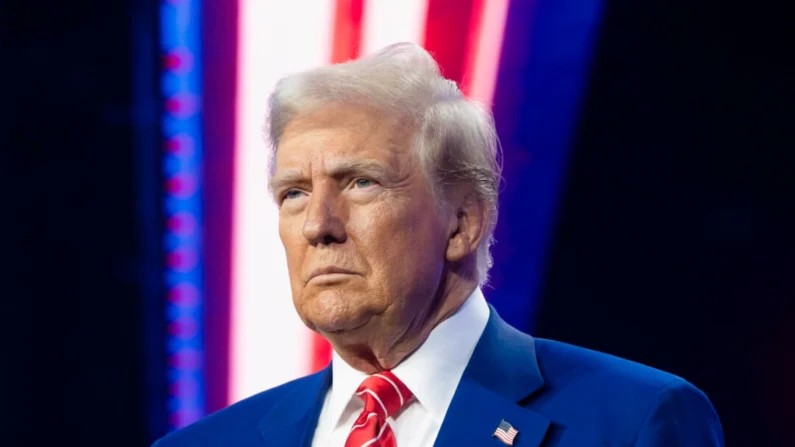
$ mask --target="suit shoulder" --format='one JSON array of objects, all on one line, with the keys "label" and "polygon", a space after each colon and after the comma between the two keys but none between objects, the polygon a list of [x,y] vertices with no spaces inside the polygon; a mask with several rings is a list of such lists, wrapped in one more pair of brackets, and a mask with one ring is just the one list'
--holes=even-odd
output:
[{"label": "suit shoulder", "polygon": [[[528,406],[564,426],[577,427],[583,432],[624,445],[722,445],[720,423],[713,407],[703,392],[682,378],[642,364],[607,354],[550,340],[535,339],[536,355],[544,381],[543,391]],[[635,444],[639,440],[652,440],[661,437],[677,441],[663,444]],[[690,444],[682,444],[681,440],[705,440]]]},{"label": "suit shoulder", "polygon": [[261,441],[257,427],[262,418],[269,412],[271,408],[285,397],[293,390],[300,386],[318,378],[321,373],[316,373],[261,392],[204,417],[194,423],[163,437],[153,445],[157,447],[173,447],[187,445],[193,446],[228,445],[258,445]]},{"label": "suit shoulder", "polygon": [[556,387],[572,381],[591,381],[617,387],[613,391],[625,388],[629,391],[655,394],[665,388],[677,384],[687,384],[685,380],[673,374],[639,363],[608,354],[560,342],[543,339],[535,339],[536,350],[540,368],[547,384]]}]

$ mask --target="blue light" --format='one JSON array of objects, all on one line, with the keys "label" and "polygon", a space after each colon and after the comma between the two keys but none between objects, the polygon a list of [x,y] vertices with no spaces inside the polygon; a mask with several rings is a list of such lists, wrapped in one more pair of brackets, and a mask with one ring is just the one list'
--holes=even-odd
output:
[{"label": "blue light", "polygon": [[[162,206],[167,220],[176,216],[189,217],[194,224],[190,229],[165,227],[164,278],[168,298],[166,302],[168,370],[166,374],[169,386],[168,415],[170,429],[178,429],[193,422],[205,414],[205,400],[203,328],[203,287],[201,237],[202,218],[201,185],[202,148],[201,131],[201,2],[197,0],[169,0],[160,2],[160,44],[163,66],[161,76],[161,90],[163,97],[163,112],[161,124],[163,141],[162,168],[165,181]],[[198,294],[187,301],[179,295],[185,289]],[[186,338],[183,328],[192,327],[192,336]]]}]

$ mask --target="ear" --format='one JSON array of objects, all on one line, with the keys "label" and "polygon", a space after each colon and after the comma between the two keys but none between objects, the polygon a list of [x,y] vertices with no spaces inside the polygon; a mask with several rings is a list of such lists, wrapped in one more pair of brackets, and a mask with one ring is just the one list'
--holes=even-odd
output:
[{"label": "ear", "polygon": [[476,198],[473,194],[469,194],[464,199],[460,206],[457,208],[455,218],[451,223],[451,229],[446,254],[446,259],[453,262],[461,260],[476,251],[484,235],[488,217],[485,204]]}]

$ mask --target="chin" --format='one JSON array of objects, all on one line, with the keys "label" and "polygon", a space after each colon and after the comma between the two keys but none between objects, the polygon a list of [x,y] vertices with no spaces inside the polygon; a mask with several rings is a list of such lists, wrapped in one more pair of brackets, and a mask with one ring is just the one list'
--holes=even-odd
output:
[{"label": "chin", "polygon": [[363,305],[363,293],[349,290],[344,287],[329,287],[319,291],[315,291],[305,298],[304,313],[305,320],[309,322],[309,326],[320,333],[334,333],[352,331],[359,328],[368,322],[374,313],[368,311],[367,306]]}]

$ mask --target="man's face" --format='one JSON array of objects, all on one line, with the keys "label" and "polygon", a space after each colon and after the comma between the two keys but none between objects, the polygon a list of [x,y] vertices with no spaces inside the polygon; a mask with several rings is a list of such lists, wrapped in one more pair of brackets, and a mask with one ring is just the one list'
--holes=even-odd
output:
[{"label": "man's face", "polygon": [[441,279],[446,249],[448,225],[438,212],[426,181],[411,152],[411,132],[398,126],[394,119],[359,108],[330,107],[293,120],[286,129],[278,147],[276,169],[272,185],[280,210],[279,231],[286,253],[294,303],[301,318],[309,327],[333,338],[338,335],[354,342],[401,337],[426,318]]}]

